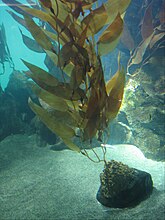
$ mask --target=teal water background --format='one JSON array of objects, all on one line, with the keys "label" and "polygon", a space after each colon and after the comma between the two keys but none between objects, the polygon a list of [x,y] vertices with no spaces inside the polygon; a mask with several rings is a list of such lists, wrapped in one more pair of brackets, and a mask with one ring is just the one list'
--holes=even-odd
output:
[{"label": "teal water background", "polygon": [[[0,0],[0,26],[3,22],[5,29],[6,35],[6,39],[10,52],[12,58],[15,65],[15,69],[20,71],[24,70],[28,70],[27,69],[21,60],[22,59],[41,67],[42,68],[46,69],[44,62],[45,54],[42,54],[36,53],[27,48],[24,44],[22,38],[19,28],[21,29],[24,34],[32,38],[29,32],[22,26],[17,23],[6,10],[12,10],[7,6]],[[10,68],[9,62],[5,62],[5,73],[4,75],[0,75],[0,83],[3,89],[6,87],[9,79],[9,77],[12,72],[12,68]],[[0,72],[2,72],[2,66],[0,63]],[[26,1],[25,0],[21,0],[21,3],[26,3]]]}]

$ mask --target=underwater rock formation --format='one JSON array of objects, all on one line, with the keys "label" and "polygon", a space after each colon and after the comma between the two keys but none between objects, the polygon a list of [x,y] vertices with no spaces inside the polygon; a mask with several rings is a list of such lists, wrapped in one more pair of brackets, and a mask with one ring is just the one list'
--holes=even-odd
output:
[{"label": "underwater rock formation", "polygon": [[29,110],[29,109],[26,102],[25,101],[25,96],[29,95],[28,91],[23,82],[23,77],[21,73],[17,71],[13,71],[11,75],[10,80],[7,87],[4,92],[1,89],[0,98],[0,104],[1,102],[0,111],[0,122],[1,126],[0,131],[0,141],[9,135],[14,134],[23,133],[29,130],[29,126],[28,123],[31,117],[35,117],[31,110]]},{"label": "underwater rock formation", "polygon": [[153,184],[152,179],[150,174],[146,172],[132,168],[120,162],[119,162],[112,160],[106,164],[104,169],[100,176],[101,185],[97,194],[97,198],[100,203],[104,205],[109,207],[120,208],[131,207],[136,205],[143,200],[149,196],[152,192],[153,188]]},{"label": "underwater rock formation", "polygon": [[9,82],[4,92],[0,86],[0,104],[1,102],[0,111],[0,141],[4,139],[6,137],[12,134],[28,133],[29,134],[37,134],[38,146],[42,146],[47,144],[45,143],[52,144],[56,143],[56,135],[51,132],[42,122],[38,122],[38,120],[34,113],[31,110],[28,105],[28,98],[31,94],[31,91],[27,83],[28,82],[28,78],[22,73],[18,71],[13,71],[13,73],[11,74]]},{"label": "underwater rock formation", "polygon": [[122,105],[121,111],[116,120],[113,124],[113,128],[111,130],[111,137],[110,144],[128,143],[133,144],[139,147],[145,155],[147,157],[156,160],[165,160],[165,142],[164,138],[165,134],[164,125],[165,118],[164,105],[165,96],[164,89],[164,82],[165,78],[163,71],[163,65],[159,65],[158,67],[153,69],[153,66],[149,66],[144,70],[138,71],[131,76],[128,81],[126,86],[125,91],[124,101]]}]

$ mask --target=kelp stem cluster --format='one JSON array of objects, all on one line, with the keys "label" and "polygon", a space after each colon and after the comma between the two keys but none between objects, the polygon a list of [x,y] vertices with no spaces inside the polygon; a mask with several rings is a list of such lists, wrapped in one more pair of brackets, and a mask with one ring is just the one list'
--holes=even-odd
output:
[{"label": "kelp stem cluster", "polygon": [[[31,108],[47,126],[49,128],[60,137],[69,148],[75,151],[80,152],[91,160],[96,162],[105,161],[106,148],[102,146],[103,158],[101,160],[95,150],[95,139],[104,144],[104,133],[110,123],[116,116],[120,108],[123,95],[125,79],[125,74],[124,70],[120,65],[120,55],[118,59],[118,70],[110,80],[106,82],[104,77],[104,73],[101,60],[102,56],[107,54],[115,48],[119,40],[123,30],[123,15],[131,0],[109,0],[100,6],[96,4],[98,0],[39,0],[40,8],[34,7],[18,6],[16,11],[24,17],[16,16],[9,12],[18,22],[28,29],[37,43],[51,60],[55,66],[59,68],[61,73],[61,80],[55,75],[58,73],[51,74],[37,66],[23,60],[24,63],[30,70],[24,73],[34,81],[31,84],[32,89],[39,99],[41,105],[38,105],[29,98],[29,104]],[[51,29],[40,27],[34,20],[35,16],[51,27]],[[89,145],[96,159],[91,157],[86,149],[86,145]]]}]

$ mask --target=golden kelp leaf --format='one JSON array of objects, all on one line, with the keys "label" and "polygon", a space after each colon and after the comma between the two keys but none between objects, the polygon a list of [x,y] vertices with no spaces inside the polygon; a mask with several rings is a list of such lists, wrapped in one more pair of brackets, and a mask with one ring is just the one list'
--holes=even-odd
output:
[{"label": "golden kelp leaf", "polygon": [[61,68],[64,67],[71,62],[74,64],[72,65],[79,65],[83,67],[81,68],[85,68],[84,69],[89,67],[89,63],[88,54],[85,48],[81,47],[75,43],[73,42],[69,42],[64,45],[60,51],[60,55],[59,60],[60,60],[59,65]]},{"label": "golden kelp leaf", "polygon": [[[74,109],[70,110],[68,112],[72,118],[73,118],[76,123],[76,126],[74,127],[80,127],[83,121],[82,117],[80,115],[78,110]],[[71,107],[73,108],[73,104]]]},{"label": "golden kelp leaf", "polygon": [[69,100],[79,100],[83,98],[85,98],[85,94],[83,90],[79,88],[78,89],[73,91],[74,90],[70,87],[69,83],[65,83],[65,84],[60,82],[53,76],[44,70],[36,66],[25,61],[23,61],[25,65],[29,68],[31,72],[25,72],[25,74],[29,76],[31,78],[43,89],[55,95],[63,98]]},{"label": "golden kelp leaf", "polygon": [[[31,15],[32,15],[44,21],[49,23],[53,29],[57,31],[57,32],[61,32],[60,36],[60,40],[61,38],[64,42],[68,42],[72,39],[69,38],[71,37],[69,32],[69,34],[66,32],[69,30],[65,27],[64,29],[64,26],[62,22],[63,21],[58,20],[57,18],[50,15],[50,14],[43,11],[32,8],[27,7],[23,6],[19,6],[19,8],[20,8]],[[65,30],[67,29],[67,31]]]},{"label": "golden kelp leaf", "polygon": [[118,14],[121,14],[119,15],[123,14],[129,5],[131,1],[132,0],[108,0],[105,4],[104,2],[104,6],[108,15],[108,17],[106,23],[107,24],[108,24],[112,23],[114,19],[115,19]]},{"label": "golden kelp leaf", "polygon": [[72,62],[70,62],[62,69],[63,71],[64,72],[70,77],[75,66]]},{"label": "golden kelp leaf", "polygon": [[67,111],[63,111],[56,109],[51,106],[46,102],[42,99],[39,98],[39,102],[42,108],[46,110],[47,112],[51,113],[51,116],[54,117],[55,117],[56,121],[60,121],[59,122],[68,126],[72,128],[76,128],[78,124],[76,120],[75,119],[71,113],[70,115],[71,110],[70,109]]},{"label": "golden kelp leaf", "polygon": [[49,112],[44,109],[36,104],[32,102],[32,101],[29,97],[29,105],[31,108],[35,113],[35,114],[39,116],[39,117],[46,126],[51,130],[61,137],[67,138],[71,138],[76,135],[75,134],[74,130],[68,126],[61,123]]},{"label": "golden kelp leaf", "polygon": [[61,68],[66,66],[71,60],[71,59],[74,60],[77,56],[78,51],[76,50],[75,49],[75,48],[72,42],[68,42],[70,43],[66,43],[62,48],[60,51],[60,63],[59,65]]},{"label": "golden kelp leaf", "polygon": [[51,60],[55,65],[56,67],[58,63],[58,56],[53,52],[49,50],[45,50],[45,52]]},{"label": "golden kelp leaf", "polygon": [[52,4],[51,0],[39,0],[40,4],[45,7],[50,9],[52,6]]},{"label": "golden kelp leaf", "polygon": [[70,14],[69,17],[68,21],[66,17],[65,25],[69,28],[71,32],[74,37],[75,40],[80,38],[82,30],[81,26],[79,25],[77,21],[73,22]]},{"label": "golden kelp leaf", "polygon": [[54,11],[54,12],[56,15],[58,11],[58,20],[59,18],[62,22],[66,22],[65,21],[69,13],[67,5],[62,2],[63,1],[58,1],[58,4],[57,1],[52,1],[52,7]]},{"label": "golden kelp leaf", "polygon": [[112,89],[116,83],[117,80],[119,76],[121,66],[120,68],[120,63],[121,55],[119,51],[118,58],[118,70],[117,71],[113,76],[106,84],[106,92],[109,97],[109,95]]},{"label": "golden kelp leaf", "polygon": [[42,20],[49,23],[53,28],[55,31],[57,27],[57,26],[53,17],[49,16],[51,15],[43,11],[37,9],[31,8],[24,6],[18,6],[19,8],[29,14]]},{"label": "golden kelp leaf", "polygon": [[123,19],[122,21],[121,17],[119,13],[111,25],[109,25],[107,29],[104,31],[100,37],[98,43],[97,41],[98,47],[98,51],[100,56],[104,55],[112,51],[116,46],[118,42],[120,37],[123,30]]},{"label": "golden kelp leaf", "polygon": [[83,74],[84,76],[84,70],[82,66],[76,65],[73,70],[71,76],[70,81],[70,85],[73,90],[77,89],[80,85],[84,77]]},{"label": "golden kelp leaf", "polygon": [[94,35],[103,28],[106,23],[108,16],[104,6],[104,3],[103,5],[96,9],[90,12],[91,13],[87,15],[82,21],[82,26],[86,27],[87,25],[88,27],[87,33],[87,37],[88,37],[92,35]]},{"label": "golden kelp leaf", "polygon": [[87,118],[92,118],[100,113],[99,104],[99,100],[96,88],[95,87],[91,89],[89,100],[87,104],[86,117]]},{"label": "golden kelp leaf", "polygon": [[35,23],[29,16],[25,16],[24,14],[24,18],[27,26],[30,32],[39,45],[44,49],[52,51],[54,51],[54,48],[51,42],[47,36],[37,24],[35,24]]},{"label": "golden kelp leaf", "polygon": [[44,51],[36,41],[23,34],[21,30],[20,30],[24,44],[31,50],[38,53],[44,53]]},{"label": "golden kelp leaf", "polygon": [[68,139],[63,138],[63,142],[72,150],[74,151],[81,152],[80,148],[70,140]]},{"label": "golden kelp leaf", "polygon": [[[58,35],[55,33],[49,31],[43,28],[41,28],[44,33],[50,38],[57,43],[58,41]],[[60,42],[58,42],[62,45],[66,44],[64,43],[66,42],[60,39]]]},{"label": "golden kelp leaf", "polygon": [[61,123],[66,125],[74,129],[77,127],[77,121],[75,121],[71,114],[67,111],[63,112],[65,111],[51,110],[51,114],[54,118],[55,116],[55,119]]},{"label": "golden kelp leaf", "polygon": [[24,11],[21,9],[20,9],[19,5],[23,5],[21,3],[15,0],[9,0],[11,1],[7,0],[2,0],[0,1],[6,4],[6,5],[16,12],[22,15],[24,14]]},{"label": "golden kelp leaf", "polygon": [[[111,83],[109,81],[109,85],[110,92],[107,99],[106,113],[106,117],[108,120],[109,121],[115,118],[120,108],[123,96],[124,91],[125,79],[125,73],[123,68],[121,69],[120,70],[120,66],[118,70],[116,73],[112,79],[111,79],[113,83]],[[111,87],[111,90],[110,88]],[[110,85],[111,84],[111,86]]]},{"label": "golden kelp leaf", "polygon": [[153,32],[148,38],[141,42],[134,52],[128,64],[128,68],[131,68],[129,67],[135,64],[140,64],[142,62],[144,54],[145,54],[146,50],[150,43],[152,38],[153,38]]},{"label": "golden kelp leaf", "polygon": [[77,42],[77,44],[81,47],[83,47],[86,39],[87,39],[87,36],[88,24],[81,33],[81,34]]},{"label": "golden kelp leaf", "polygon": [[39,85],[43,83],[44,84],[51,86],[51,87],[56,86],[59,84],[59,81],[54,77],[44,70],[39,67],[38,67],[23,60],[22,60],[23,62],[31,72],[32,73],[27,72],[26,74],[31,78]]},{"label": "golden kelp leaf", "polygon": [[52,6],[51,0],[39,0],[40,4],[45,7],[50,9]]},{"label": "golden kelp leaf", "polygon": [[13,18],[13,19],[26,28],[27,28],[26,24],[24,19],[19,16],[11,11],[7,10],[6,10]]},{"label": "golden kelp leaf", "polygon": [[52,114],[48,112],[39,106],[34,103],[33,103],[31,99],[29,99],[29,105],[33,111],[37,114],[42,121],[51,131],[55,133],[60,137],[61,137],[67,145],[68,142],[68,147],[73,150],[76,151],[80,152],[80,150],[78,146],[73,144],[71,144],[70,138],[71,138],[76,135],[75,134],[74,130],[68,126],[64,124],[63,124],[56,120],[56,118],[51,115]]},{"label": "golden kelp leaf", "polygon": [[96,135],[97,129],[97,123],[98,117],[96,116],[92,118],[90,118],[87,122],[86,127],[84,129],[83,137],[83,141],[89,140],[90,138],[90,140]]},{"label": "golden kelp leaf", "polygon": [[32,83],[31,86],[32,89],[35,94],[44,101],[50,106],[55,109],[63,112],[68,111],[68,106],[64,99],[63,99],[60,97],[54,95],[40,88],[34,83]]}]

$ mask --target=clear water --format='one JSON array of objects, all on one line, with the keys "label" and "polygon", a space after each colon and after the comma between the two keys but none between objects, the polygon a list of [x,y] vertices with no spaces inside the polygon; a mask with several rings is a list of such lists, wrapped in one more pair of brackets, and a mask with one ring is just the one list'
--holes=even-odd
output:
[{"label": "clear water", "polygon": [[[23,27],[16,22],[7,11],[8,10],[12,10],[7,6],[0,0],[0,24],[4,24],[6,34],[6,38],[7,42],[10,52],[12,58],[15,65],[15,69],[18,70],[22,71],[23,70],[27,70],[27,69],[20,59],[23,59],[29,62],[39,66],[44,69],[46,68],[44,64],[44,60],[45,56],[44,54],[39,54],[32,51],[25,46],[22,40],[21,34],[19,28],[21,29],[24,34],[30,37],[30,33]],[[5,62],[5,74],[1,76],[0,77],[0,82],[3,89],[6,88],[9,78],[9,77],[12,72],[12,70],[8,62]],[[28,3],[25,0],[20,2],[25,3],[27,4]],[[2,71],[2,67],[0,64],[0,71]]]},{"label": "clear water", "polygon": [[[153,177],[154,185],[156,189],[150,199],[147,200],[134,209],[119,210],[107,209],[96,202],[95,195],[99,186],[99,175],[104,166],[101,163],[97,165],[93,163],[86,158],[67,149],[57,136],[53,134],[38,120],[34,119],[34,115],[31,111],[27,103],[29,93],[22,88],[17,90],[13,85],[6,91],[10,76],[13,71],[10,66],[9,62],[5,62],[5,73],[0,76],[0,84],[4,92],[0,97],[0,171],[0,213],[0,219],[5,220],[19,219],[38,220],[64,219],[68,220],[73,219],[103,219],[112,220],[117,219],[121,220],[125,219],[129,220],[154,219],[164,220],[164,198],[165,182],[164,174],[165,170],[164,155],[165,150],[163,137],[164,133],[164,123],[165,119],[164,110],[164,102],[162,85],[165,79],[163,75],[165,64],[162,60],[161,63],[157,64],[153,67],[153,63],[141,71],[140,79],[132,80],[127,88],[128,102],[124,102],[120,113],[116,120],[112,123],[111,128],[110,139],[107,144],[107,160],[111,159],[125,163],[132,167],[143,170],[150,173]],[[7,44],[16,70],[21,71],[27,70],[21,59],[47,70],[47,68],[44,64],[45,55],[33,52],[24,45],[19,28],[26,35],[32,38],[31,34],[23,27],[16,22],[6,10],[12,10],[0,0],[0,25],[3,24],[5,28]],[[117,49],[107,56],[102,57],[106,80],[116,72],[117,68],[117,57],[120,49],[122,52],[122,63],[125,68],[129,58],[128,51],[124,50],[120,43]],[[128,20],[132,32],[138,39],[140,28],[138,24],[142,2],[147,4],[152,1],[137,0],[133,0],[129,14],[133,18]],[[163,0],[153,0],[154,7],[153,14],[155,14]],[[23,4],[27,4],[27,0],[19,0]],[[95,151],[102,156],[98,147]],[[105,0],[100,0],[99,4],[107,1]],[[163,61],[163,55],[158,54]],[[0,63],[0,72],[2,72],[2,66]],[[153,76],[148,79],[149,73]],[[2,133],[6,134],[1,138]],[[88,149],[89,153],[93,152]]]}]

